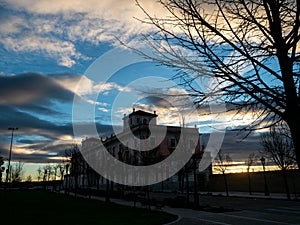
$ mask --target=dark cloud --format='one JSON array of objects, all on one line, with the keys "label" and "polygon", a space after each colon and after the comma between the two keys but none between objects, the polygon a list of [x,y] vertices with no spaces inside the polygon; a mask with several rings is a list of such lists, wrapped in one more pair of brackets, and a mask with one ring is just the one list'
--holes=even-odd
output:
[{"label": "dark cloud", "polygon": [[[245,139],[241,138],[240,133],[237,131],[226,131],[223,142],[221,148],[222,151],[229,154],[233,160],[238,161],[244,161],[248,158],[249,154],[253,152],[257,154],[259,154],[259,150],[261,150],[260,140],[260,136],[256,134],[251,134],[246,138]],[[201,138],[203,142],[204,146],[205,146],[210,136],[210,134],[203,134]]]},{"label": "dark cloud", "polygon": [[[14,147],[19,148],[20,147],[32,151],[32,154],[20,154],[14,153],[13,160],[21,160],[25,162],[46,162],[55,160],[52,155],[50,160],[48,153],[55,152],[59,155],[63,154],[65,149],[70,147],[70,141],[61,140],[63,135],[73,136],[73,125],[71,119],[63,121],[64,120],[56,120],[55,116],[50,120],[42,119],[39,114],[40,110],[36,110],[34,114],[19,109],[22,107],[16,107],[4,105],[0,105],[0,154],[4,156],[4,158],[8,158],[8,154],[10,142],[11,133],[7,128],[12,126],[20,128],[15,132],[14,139]],[[97,122],[96,127],[100,136],[107,136],[114,132],[110,125],[104,125]],[[90,133],[89,124],[84,123],[76,125],[84,132],[86,132],[86,136],[92,135]],[[35,105],[31,107],[32,112],[35,109],[43,109],[43,106],[39,107],[39,105]],[[55,121],[61,122],[59,124]],[[35,153],[36,150],[39,154]],[[27,108],[22,108],[23,109],[29,109]]]},{"label": "dark cloud", "polygon": [[34,133],[38,135],[42,135],[46,137],[53,138],[57,135],[62,134],[67,134],[72,135],[72,128],[71,124],[63,125],[58,125],[54,123],[49,121],[43,120],[33,115],[26,112],[19,111],[19,110],[13,107],[5,106],[0,106],[0,112],[1,110],[0,119],[0,133],[6,132],[7,128],[12,126],[20,128],[19,132],[26,134],[32,134]]},{"label": "dark cloud", "polygon": [[1,98],[0,100],[0,104],[5,105],[23,105],[29,103],[32,105],[34,103],[41,103],[50,102],[54,100],[61,102],[72,102],[74,97],[74,93],[68,90],[63,87],[50,76],[47,76],[36,73],[26,73],[24,74],[13,75],[7,76],[0,76],[0,94]]},{"label": "dark cloud", "polygon": [[50,77],[55,79],[56,80],[64,81],[71,80],[77,82],[79,82],[82,77],[82,75],[73,74],[69,74],[65,73],[66,74],[51,74],[47,75],[50,76]]},{"label": "dark cloud", "polygon": [[18,143],[23,144],[33,144],[36,142],[34,140],[30,139],[18,139]]},{"label": "dark cloud", "polygon": [[[15,153],[13,150],[12,159],[14,161],[20,161],[29,163],[35,163],[58,162],[65,154],[65,150],[72,148],[74,143],[69,141],[57,140],[54,135],[61,135],[65,133],[62,131],[68,131],[64,134],[69,135],[68,130],[73,128],[71,124],[67,126],[56,126],[57,130],[52,130],[52,139],[37,140],[35,135],[41,135],[42,131],[36,130],[35,133],[30,133],[33,138],[32,140],[28,139],[23,139],[22,136],[21,129],[15,134],[14,145],[16,147],[21,144],[22,145],[26,145],[26,149],[33,152],[30,154]],[[8,158],[10,139],[10,135],[6,130],[6,135],[2,135],[0,141],[0,154],[6,159]],[[109,125],[96,124],[96,127],[99,133],[99,136],[106,137],[113,133],[113,128]],[[86,128],[90,127],[86,124],[81,124],[79,127]]]},{"label": "dark cloud", "polygon": [[19,109],[30,112],[39,114],[48,115],[59,116],[68,114],[66,112],[58,111],[54,109],[53,110],[52,104],[43,105],[41,104],[34,104],[28,103],[28,104],[16,107]]},{"label": "dark cloud", "polygon": [[148,105],[152,105],[156,107],[163,108],[168,108],[172,107],[172,104],[168,101],[166,99],[155,96],[149,96],[144,99],[143,99]]}]

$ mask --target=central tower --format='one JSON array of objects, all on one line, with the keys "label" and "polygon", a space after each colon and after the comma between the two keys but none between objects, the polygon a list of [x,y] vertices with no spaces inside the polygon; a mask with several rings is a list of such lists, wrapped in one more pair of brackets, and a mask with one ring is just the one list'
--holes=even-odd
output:
[{"label": "central tower", "polygon": [[155,110],[154,113],[151,113],[140,110],[135,111],[135,108],[133,108],[133,112],[128,115],[124,114],[123,121],[123,130],[125,131],[130,128],[133,127],[141,125],[147,125],[151,124],[153,125],[157,125],[157,120],[155,119],[159,116],[155,113],[157,112]]}]

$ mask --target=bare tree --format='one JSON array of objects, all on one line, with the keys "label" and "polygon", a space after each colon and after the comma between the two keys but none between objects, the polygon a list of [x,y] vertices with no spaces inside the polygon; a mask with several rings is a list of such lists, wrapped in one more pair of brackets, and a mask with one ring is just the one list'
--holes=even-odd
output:
[{"label": "bare tree", "polygon": [[28,183],[32,182],[32,178],[30,174],[28,177],[27,175],[26,182],[30,182]]},{"label": "bare tree", "polygon": [[248,182],[249,194],[252,195],[251,181],[250,170],[251,166],[255,163],[256,160],[257,162],[257,158],[254,152],[250,153],[246,161],[245,162],[246,166],[247,164],[247,170]]},{"label": "bare tree", "polygon": [[221,149],[218,153],[217,158],[215,160],[214,168],[218,171],[222,173],[223,175],[225,186],[226,191],[226,195],[229,196],[228,185],[226,173],[227,169],[231,164],[232,160],[229,154],[224,154]]},{"label": "bare tree", "polygon": [[11,178],[12,182],[21,182],[23,178],[24,172],[25,172],[23,167],[24,165],[25,164],[19,161],[20,162],[16,163],[12,166],[11,173]]},{"label": "bare tree", "polygon": [[75,196],[77,195],[78,187],[79,189],[78,178],[79,176],[82,171],[82,169],[81,167],[83,159],[81,154],[79,150],[79,148],[77,144],[74,144],[72,147],[66,150],[65,151],[65,156],[70,162],[70,173],[69,182],[71,176],[74,177],[75,183]]},{"label": "bare tree", "polygon": [[63,180],[65,172],[65,165],[63,163],[59,163],[61,164],[58,164],[59,175],[61,182]]},{"label": "bare tree", "polygon": [[53,169],[51,165],[50,164],[45,166],[45,170],[47,175],[46,177],[47,181],[51,181],[50,180],[53,173]]},{"label": "bare tree", "polygon": [[40,166],[37,170],[37,176],[38,182],[41,180],[42,176],[42,169]]},{"label": "bare tree", "polygon": [[[162,64],[176,68],[178,72],[174,79],[178,78],[181,84],[188,90],[190,95],[195,97],[195,102],[199,104],[205,104],[215,97],[222,101],[227,103],[229,109],[241,114],[252,111],[256,119],[248,126],[243,129],[249,134],[252,130],[270,126],[282,120],[288,124],[294,144],[298,165],[300,165],[300,96],[300,69],[299,35],[300,19],[300,0],[233,0],[229,1],[215,0],[200,1],[196,0],[160,0],[161,5],[169,12],[165,18],[159,18],[155,16],[151,16],[141,4],[137,3],[147,16],[142,22],[152,24],[158,31],[145,36],[146,41],[153,49],[156,54],[155,57],[140,51],[144,56]],[[198,88],[194,82],[211,77],[217,78],[209,88]]]},{"label": "bare tree", "polygon": [[1,166],[4,164],[3,156],[0,155],[0,185],[2,182],[2,174],[4,170],[4,167]]},{"label": "bare tree", "polygon": [[261,137],[261,143],[263,147],[262,154],[269,158],[281,169],[283,177],[286,190],[287,198],[290,199],[290,193],[288,185],[287,176],[286,172],[291,168],[294,168],[296,162],[295,159],[295,153],[293,148],[293,144],[288,132],[290,130],[284,125],[286,124],[282,124],[270,128],[269,134],[263,134]]}]

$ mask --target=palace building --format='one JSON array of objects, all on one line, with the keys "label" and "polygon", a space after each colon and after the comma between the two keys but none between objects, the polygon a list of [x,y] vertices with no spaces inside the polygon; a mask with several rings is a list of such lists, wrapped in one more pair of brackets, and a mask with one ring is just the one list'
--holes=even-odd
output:
[{"label": "palace building", "polygon": [[[129,165],[138,166],[147,166],[162,162],[175,153],[176,148],[180,145],[182,149],[190,153],[191,156],[178,172],[169,177],[163,181],[165,189],[173,190],[182,190],[187,187],[193,187],[193,185],[187,185],[186,182],[194,182],[195,177],[199,179],[199,184],[204,183],[211,171],[211,167],[201,172],[197,171],[197,166],[199,161],[203,155],[203,151],[200,147],[200,136],[197,128],[157,125],[158,114],[154,111],[153,113],[133,109],[131,113],[123,116],[123,129],[120,133],[111,135],[110,137],[88,138],[82,141],[82,147],[81,152],[74,153],[71,160],[71,168],[70,173],[64,183],[70,188],[82,188],[86,187],[103,189],[108,181],[103,177],[95,172],[93,166],[86,163],[81,153],[85,154],[90,151],[106,151],[117,160]],[[160,189],[162,184],[151,185],[151,189]],[[110,163],[99,160],[102,167]],[[98,149],[97,142],[101,142],[104,148]],[[133,179],[129,177],[124,177],[124,179]],[[175,159],[172,165],[177,163]],[[173,169],[169,166],[168,171]],[[117,183],[114,187],[118,187]]]}]

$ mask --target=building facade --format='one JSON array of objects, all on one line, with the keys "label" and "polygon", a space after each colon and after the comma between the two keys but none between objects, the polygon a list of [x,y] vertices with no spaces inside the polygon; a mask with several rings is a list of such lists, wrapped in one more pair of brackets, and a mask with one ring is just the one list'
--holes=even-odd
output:
[{"label": "building facade", "polygon": [[[163,188],[175,191],[183,189],[192,185],[187,184],[186,182],[192,182],[202,175],[197,170],[197,166],[199,161],[203,155],[203,152],[200,148],[200,141],[198,129],[194,128],[174,126],[165,126],[157,124],[157,115],[155,111],[151,113],[140,110],[134,110],[128,115],[124,114],[123,121],[123,131],[117,134],[114,134],[109,137],[92,138],[88,138],[82,141],[82,151],[87,152],[91,150],[96,151],[97,146],[96,142],[100,141],[107,151],[116,159],[127,164],[137,166],[149,166],[161,162],[167,158],[180,146],[187,151],[192,152],[190,159],[182,168],[178,173],[174,174],[164,181]],[[108,181],[94,171],[85,161],[81,154],[80,153],[72,155],[71,166],[73,173],[68,177],[70,185],[78,187],[95,187],[99,188],[104,187]],[[162,188],[162,184],[150,185],[154,189]],[[202,172],[202,174],[210,174],[211,167],[206,171]],[[190,134],[197,134],[197,140]],[[186,134],[183,140],[183,134]]]}]

